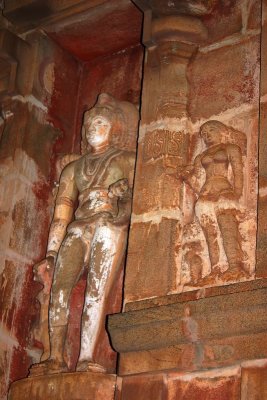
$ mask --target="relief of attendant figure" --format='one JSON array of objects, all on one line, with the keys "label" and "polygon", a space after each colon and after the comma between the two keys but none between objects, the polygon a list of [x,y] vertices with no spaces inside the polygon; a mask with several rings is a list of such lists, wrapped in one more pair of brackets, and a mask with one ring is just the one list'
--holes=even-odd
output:
[{"label": "relief of attendant figure", "polygon": [[99,342],[99,338],[105,327],[106,308],[111,300],[110,293],[118,278],[119,268],[123,259],[125,252],[131,209],[131,191],[135,161],[135,153],[121,148],[114,148],[112,144],[112,134],[126,138],[130,130],[137,132],[138,113],[134,105],[127,102],[121,102],[106,94],[101,94],[95,106],[84,114],[82,146],[84,155],[66,166],[61,175],[56,201],[54,214],[50,230],[46,258],[40,263],[39,267],[44,264],[55,270],[52,284],[49,314],[50,355],[47,359],[31,368],[30,375],[48,374],[68,371],[64,356],[69,317],[70,299],[72,291],[86,268],[87,272],[87,283],[84,296],[84,302],[81,325],[81,342],[79,359],[76,370],[105,372],[106,368],[97,358]]},{"label": "relief of attendant figure", "polygon": [[241,148],[236,144],[226,142],[227,133],[229,128],[220,122],[211,120],[203,124],[200,129],[200,134],[206,146],[205,150],[195,158],[193,165],[177,172],[191,187],[196,194],[197,199],[195,203],[195,214],[200,224],[206,240],[211,266],[211,274],[220,273],[220,269],[222,261],[222,251],[224,250],[228,265],[228,270],[226,274],[230,277],[233,273],[246,274],[244,267],[244,256],[241,245],[242,241],[239,229],[239,218],[240,210],[239,201],[242,195],[243,187],[243,165]]}]

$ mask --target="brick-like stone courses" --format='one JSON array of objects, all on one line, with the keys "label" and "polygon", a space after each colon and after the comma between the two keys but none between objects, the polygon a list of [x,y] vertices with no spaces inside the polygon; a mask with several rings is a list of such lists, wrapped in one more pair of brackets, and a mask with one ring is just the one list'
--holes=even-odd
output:
[{"label": "brick-like stone courses", "polygon": [[[246,135],[247,145],[243,171],[244,175],[243,193],[240,203],[248,220],[240,224],[247,276],[242,278],[208,279],[204,286],[220,285],[246,279],[253,279],[255,275],[257,188],[258,116],[259,112],[260,30],[260,1],[256,0],[251,2],[238,1],[230,2],[217,2],[211,14],[201,17],[207,35],[191,57],[186,72],[187,86],[181,67],[176,69],[177,75],[171,88],[171,72],[166,82],[172,94],[179,80],[179,102],[187,105],[181,118],[181,107],[176,106],[176,121],[173,112],[168,115],[178,97],[167,98],[162,80],[163,73],[159,72],[159,59],[150,57],[154,50],[147,50],[143,90],[150,92],[143,95],[141,124],[133,209],[132,225],[130,231],[125,287],[125,304],[136,301],[192,289],[183,274],[187,274],[188,263],[183,260],[183,247],[186,243],[183,238],[183,227],[186,223],[187,207],[193,200],[177,189],[181,183],[165,173],[167,168],[176,164],[187,165],[193,163],[195,155],[200,153],[199,127],[208,120],[217,120]],[[146,156],[150,144],[147,131],[164,129],[163,124],[168,125],[167,130],[185,132],[189,141],[182,152],[183,161],[177,161],[174,157],[164,161],[164,156],[157,160]],[[166,101],[166,112],[152,113],[155,120],[151,123],[147,117],[148,110],[153,108],[153,104],[159,104],[156,85],[163,86],[162,100]],[[174,55],[168,61],[169,53],[167,52],[164,68],[170,68],[175,59]],[[154,154],[162,140],[159,136],[159,143],[155,142]],[[180,63],[184,65],[186,55]]]},{"label": "brick-like stone courses", "polygon": [[250,364],[246,363],[229,368],[223,368],[196,374],[187,374],[181,375],[174,370],[171,372],[165,372],[157,374],[148,374],[141,376],[130,376],[123,379],[120,396],[115,400],[177,400],[256,400],[265,400],[267,396],[266,378],[267,364],[266,362],[257,361]]},{"label": "brick-like stone courses", "polygon": [[267,43],[267,5],[264,0],[262,3],[262,26],[261,49],[262,47],[261,56],[261,84],[260,93],[261,97],[260,106],[260,126],[259,149],[259,185],[258,208],[258,220],[257,243],[257,266],[256,273],[258,277],[267,276],[266,258],[267,238],[267,224],[266,220],[267,206],[267,164],[266,160],[267,148],[267,76],[266,68],[267,64],[267,59],[265,50]]},{"label": "brick-like stone courses", "polygon": [[[69,56],[64,56],[64,52],[41,34],[34,33],[27,38],[28,45],[34,54],[25,61],[25,52],[17,55],[20,81],[11,97],[2,103],[6,118],[1,126],[0,171],[0,181],[1,185],[0,198],[0,333],[0,399],[5,399],[8,386],[13,381],[27,376],[29,366],[40,359],[42,344],[34,339],[33,330],[38,325],[39,307],[36,297],[41,285],[33,281],[32,266],[44,256],[53,203],[52,190],[54,177],[53,160],[56,151],[71,152],[75,118],[73,105],[68,101],[68,108],[64,107],[61,101],[52,96],[55,85],[61,89],[69,81],[73,82],[68,94],[73,95],[77,92],[79,75],[77,62]],[[51,63],[58,63],[65,72],[44,78],[45,66]],[[30,83],[25,68],[32,71]],[[50,94],[47,88],[49,78],[52,90]],[[56,113],[58,120],[54,118],[53,107],[58,108]],[[65,122],[58,123],[60,119]]]},{"label": "brick-like stone courses", "polygon": [[267,354],[265,348],[266,338],[266,287],[245,290],[240,287],[241,291],[183,302],[175,302],[168,304],[135,311],[114,315],[109,318],[108,328],[113,346],[120,354],[119,374],[124,375],[176,368],[182,371],[196,371],[208,368],[235,364],[243,360],[266,358]]}]

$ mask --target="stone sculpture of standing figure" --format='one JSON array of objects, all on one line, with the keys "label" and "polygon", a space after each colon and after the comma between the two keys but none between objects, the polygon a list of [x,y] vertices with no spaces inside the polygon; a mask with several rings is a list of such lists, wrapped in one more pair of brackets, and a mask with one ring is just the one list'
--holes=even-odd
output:
[{"label": "stone sculpture of standing figure", "polygon": [[[105,306],[109,299],[110,290],[118,278],[118,271],[125,252],[131,208],[131,191],[136,153],[120,148],[113,148],[111,138],[120,136],[123,141],[129,134],[129,130],[137,132],[138,113],[134,105],[116,100],[108,94],[101,94],[94,108],[84,113],[82,145],[83,156],[67,165],[61,175],[53,219],[50,229],[46,259],[42,262],[55,269],[52,285],[49,314],[50,357],[46,360],[31,367],[31,374],[43,374],[63,372],[68,370],[64,357],[64,349],[67,331],[69,312],[69,303],[72,290],[86,267],[88,268],[87,283],[81,325],[81,343],[77,371],[92,371],[105,372],[105,366],[99,364],[95,358],[99,335],[105,324]],[[78,201],[78,205],[75,211],[75,206]]]},{"label": "stone sculpture of standing figure", "polygon": [[[228,136],[228,127],[219,121],[211,120],[203,124],[200,129],[200,134],[206,146],[206,150],[196,157],[193,165],[182,170],[178,168],[178,173],[192,188],[197,195],[197,199],[195,205],[195,214],[200,224],[205,237],[208,249],[212,274],[220,274],[221,254],[222,253],[221,242],[225,253],[228,264],[228,271],[223,275],[230,278],[233,274],[246,275],[244,268],[244,257],[242,249],[242,239],[239,230],[238,214],[240,213],[239,208],[239,201],[242,195],[243,187],[243,166],[241,145],[244,145],[245,139],[238,131],[241,146],[230,142],[225,142],[224,138]],[[229,176],[229,169],[231,172],[231,179]]]}]

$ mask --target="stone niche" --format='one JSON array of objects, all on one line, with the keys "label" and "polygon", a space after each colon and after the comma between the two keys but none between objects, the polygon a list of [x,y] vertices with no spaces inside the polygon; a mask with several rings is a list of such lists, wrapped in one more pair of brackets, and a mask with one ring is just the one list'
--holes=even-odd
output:
[{"label": "stone niche", "polygon": [[[106,92],[123,101],[127,100],[139,108],[142,73],[143,48],[140,42],[142,19],[142,12],[128,0],[112,1],[53,1],[46,5],[43,1],[6,1],[1,19],[0,46],[0,93],[1,107],[0,130],[0,179],[1,183],[0,202],[0,307],[1,329],[0,364],[0,398],[5,400],[11,383],[26,378],[31,365],[47,357],[49,353],[48,328],[48,305],[52,274],[46,270],[34,281],[33,266],[44,257],[59,175],[64,165],[72,160],[72,155],[80,152],[81,127],[84,111],[93,107],[100,92]],[[104,377],[71,374],[75,369],[79,352],[80,332],[80,319],[83,303],[83,291],[86,283],[85,276],[81,277],[72,293],[70,320],[67,338],[68,345],[65,356],[71,373],[63,376],[63,382],[59,375],[45,381],[38,378],[32,387],[33,378],[27,378],[21,387],[19,382],[11,388],[10,398],[21,398],[22,394],[29,398],[57,398],[66,397],[61,388],[68,392],[70,379],[75,382],[75,390],[67,394],[73,399],[75,393],[86,398],[89,386],[92,398],[113,398],[115,388],[116,354],[110,346],[107,333],[103,339],[102,349],[108,361],[110,374]],[[118,281],[118,296],[113,296],[109,313],[121,311],[122,273]],[[61,393],[55,392],[56,387]]]}]

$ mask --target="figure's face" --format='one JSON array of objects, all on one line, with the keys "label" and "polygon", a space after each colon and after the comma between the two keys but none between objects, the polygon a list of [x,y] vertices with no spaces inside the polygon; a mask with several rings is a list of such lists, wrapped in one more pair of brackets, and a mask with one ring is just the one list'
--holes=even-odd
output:
[{"label": "figure's face", "polygon": [[109,141],[109,139],[111,128],[111,124],[105,117],[101,116],[95,116],[95,117],[86,121],[84,125],[86,133],[86,138],[89,144],[94,147],[97,146],[101,145]]},{"label": "figure's face", "polygon": [[212,125],[205,125],[205,126],[201,128],[201,135],[206,145],[209,146],[213,145],[218,144],[221,142],[221,137],[220,130],[215,126],[211,124]]}]

